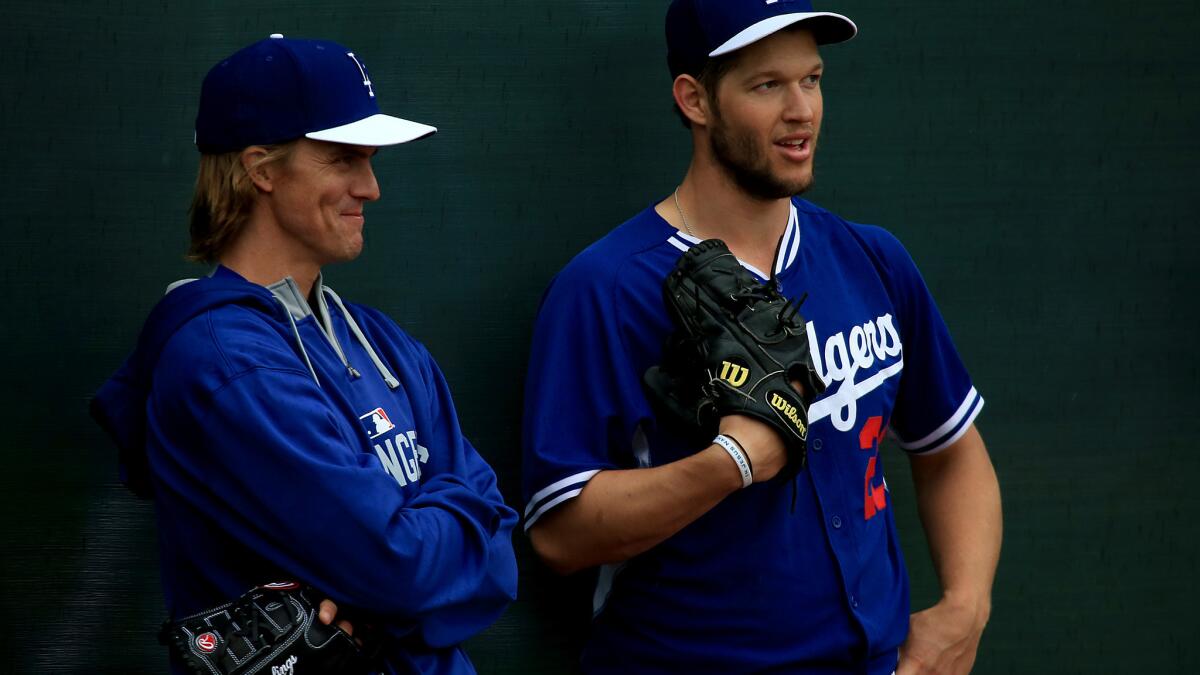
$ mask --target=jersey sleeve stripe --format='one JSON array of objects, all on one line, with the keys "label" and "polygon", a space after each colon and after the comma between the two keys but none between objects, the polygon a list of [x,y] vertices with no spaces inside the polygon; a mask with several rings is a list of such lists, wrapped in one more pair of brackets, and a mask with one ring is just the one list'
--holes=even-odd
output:
[{"label": "jersey sleeve stripe", "polygon": [[543,514],[559,504],[578,495],[582,492],[582,486],[563,493],[554,498],[546,502],[531,516],[527,516],[524,528],[527,533],[530,528]]},{"label": "jersey sleeve stripe", "polygon": [[959,407],[947,421],[926,436],[916,441],[907,441],[897,438],[900,447],[907,450],[928,445],[955,429],[971,409],[979,395],[976,389],[972,387]]},{"label": "jersey sleeve stripe", "polygon": [[984,402],[973,387],[965,402],[947,424],[943,424],[939,429],[941,435],[937,436],[931,435],[926,437],[920,442],[908,443],[897,437],[898,444],[904,450],[913,454],[930,454],[940,451],[960,438],[970,426],[983,408]]},{"label": "jersey sleeve stripe", "polygon": [[551,496],[562,491],[564,489],[576,485],[581,485],[587,482],[593,476],[601,470],[595,469],[582,472],[566,477],[551,484],[534,494],[529,501],[525,513],[526,518],[529,518],[531,513],[539,508],[539,503]]},{"label": "jersey sleeve stripe", "polygon": [[926,455],[932,455],[944,449],[959,439],[965,433],[984,405],[984,400],[980,398],[962,425],[957,428],[952,434],[929,449],[920,449],[915,451],[911,451],[911,454]]}]

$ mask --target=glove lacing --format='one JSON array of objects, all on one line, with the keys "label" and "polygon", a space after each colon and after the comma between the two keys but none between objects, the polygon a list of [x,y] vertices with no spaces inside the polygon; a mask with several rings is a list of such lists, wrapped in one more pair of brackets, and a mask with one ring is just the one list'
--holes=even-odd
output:
[{"label": "glove lacing", "polygon": [[227,646],[232,643],[232,638],[241,638],[249,643],[256,652],[262,649],[272,646],[262,634],[261,628],[264,623],[269,623],[268,631],[273,637],[285,633],[289,630],[294,622],[290,621],[284,626],[277,625],[264,610],[252,605],[236,608],[234,615],[234,623],[236,627],[230,636]]}]

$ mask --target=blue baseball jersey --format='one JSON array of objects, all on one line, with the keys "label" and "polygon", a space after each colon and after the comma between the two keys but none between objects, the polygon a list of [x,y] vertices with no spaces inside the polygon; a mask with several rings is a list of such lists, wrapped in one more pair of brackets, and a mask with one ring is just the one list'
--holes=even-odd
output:
[{"label": "blue baseball jersey", "polygon": [[445,380],[427,350],[377,310],[342,301],[317,279],[317,306],[311,309],[290,277],[268,289],[249,282],[224,267],[212,276],[171,289],[148,318],[134,355],[97,395],[93,411],[126,453],[127,471],[148,475],[156,507],[164,593],[170,617],[177,618],[226,602],[258,584],[284,580],[304,581],[390,634],[384,653],[387,673],[474,673],[459,643],[489,625],[516,595],[516,567],[510,536],[518,515],[503,502],[493,472],[461,432]]},{"label": "blue baseball jersey", "polygon": [[[600,570],[592,635],[582,657],[587,672],[746,672],[758,670],[891,673],[910,617],[908,584],[878,446],[887,431],[910,453],[933,453],[956,441],[968,428],[983,406],[918,270],[898,240],[881,228],[850,223],[804,200],[796,199],[772,270],[748,269],[764,280],[774,275],[785,295],[797,300],[808,293],[802,308],[816,369],[828,389],[811,405],[808,466],[793,482],[767,481],[736,492],[674,536],[631,560]],[[701,451],[660,428],[641,384],[644,371],[661,360],[664,342],[673,328],[662,299],[662,282],[686,248],[699,241],[671,227],[650,207],[581,253],[558,274],[546,292],[537,318],[527,384],[524,423],[525,529],[577,494],[598,471],[663,465]]]}]

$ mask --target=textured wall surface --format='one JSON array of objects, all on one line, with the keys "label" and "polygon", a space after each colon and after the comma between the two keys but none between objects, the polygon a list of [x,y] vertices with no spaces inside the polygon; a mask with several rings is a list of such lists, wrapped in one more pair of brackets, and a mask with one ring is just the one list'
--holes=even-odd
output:
[{"label": "textured wall surface", "polygon": [[[115,483],[114,450],[85,416],[88,398],[131,348],[143,318],[168,281],[205,272],[184,262],[185,217],[196,161],[191,132],[200,79],[215,60],[271,32],[334,39],[352,46],[368,63],[384,109],[441,127],[434,139],[382,152],[376,162],[384,199],[369,208],[366,254],[356,263],[327,270],[328,282],[344,296],[380,307],[431,348],[450,380],[467,433],[496,468],[509,501],[519,501],[519,400],[530,327],[542,289],[556,270],[589,242],[674,187],[687,163],[688,138],[670,112],[660,1],[289,2],[202,0],[195,3],[49,0],[38,3],[2,2],[0,90],[0,231],[4,381],[0,401],[5,469],[0,474],[4,551],[0,562],[0,673],[158,673],[164,660],[153,638],[161,616],[152,510]],[[1199,454],[1191,446],[1198,385],[1197,329],[1200,124],[1200,6],[1191,0],[1128,2],[1068,0],[902,3],[862,0],[836,6],[860,23],[859,39],[826,50],[826,119],[812,199],[856,221],[883,224],[901,237],[922,269],[988,404],[978,423],[994,456],[1004,495],[1006,532],[991,621],[980,652],[978,673],[1184,672],[1195,623]],[[538,565],[520,536],[522,598],[468,648],[482,673],[568,672],[586,620],[587,578],[554,579]],[[903,461],[893,449],[889,479],[919,607],[938,597]]]}]

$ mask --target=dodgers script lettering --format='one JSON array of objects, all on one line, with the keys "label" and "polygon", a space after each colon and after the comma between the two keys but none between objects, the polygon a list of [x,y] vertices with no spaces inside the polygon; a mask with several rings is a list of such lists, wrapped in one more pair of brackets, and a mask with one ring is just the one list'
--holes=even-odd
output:
[{"label": "dodgers script lettering", "polygon": [[[903,369],[902,344],[891,314],[885,314],[872,321],[867,321],[847,331],[838,332],[828,336],[822,347],[814,321],[809,321],[806,326],[816,372],[827,387],[827,396],[814,404],[808,413],[810,423],[828,416],[836,429],[845,432],[855,428],[858,400],[878,387],[883,381],[899,373]],[[879,369],[869,377],[857,381],[858,374],[877,365]]]}]

